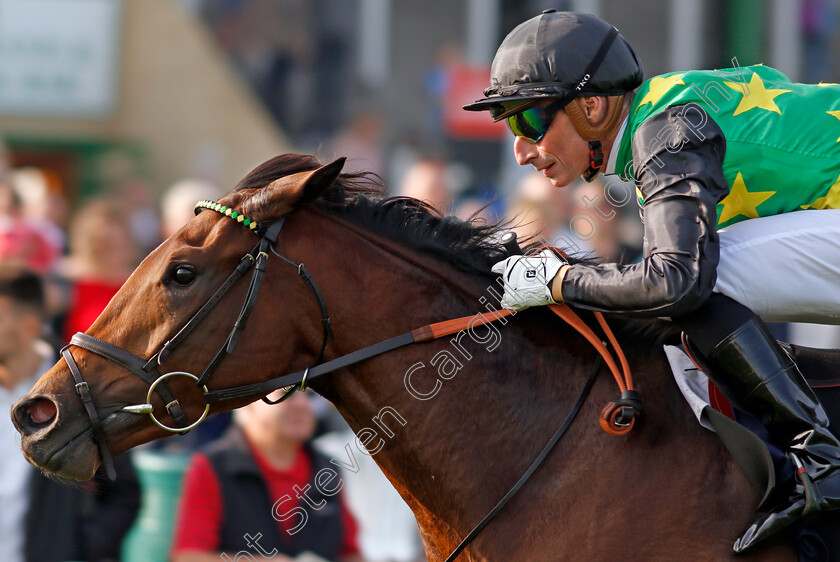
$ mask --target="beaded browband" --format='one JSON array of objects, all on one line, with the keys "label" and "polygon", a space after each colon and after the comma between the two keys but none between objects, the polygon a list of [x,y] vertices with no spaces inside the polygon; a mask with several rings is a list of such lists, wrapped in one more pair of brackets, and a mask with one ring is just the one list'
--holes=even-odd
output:
[{"label": "beaded browband", "polygon": [[246,217],[238,211],[214,201],[208,200],[202,200],[197,203],[194,208],[196,215],[204,209],[209,209],[220,213],[240,223],[259,236],[263,236],[263,229],[258,222],[253,219]]}]

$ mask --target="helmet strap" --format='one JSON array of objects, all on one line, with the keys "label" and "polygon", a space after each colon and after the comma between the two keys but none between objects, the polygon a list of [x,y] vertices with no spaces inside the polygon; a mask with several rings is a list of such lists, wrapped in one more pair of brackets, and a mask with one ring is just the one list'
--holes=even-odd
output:
[{"label": "helmet strap", "polygon": [[589,155],[590,161],[588,169],[583,173],[582,178],[587,182],[591,182],[599,174],[601,166],[603,165],[603,154],[601,141],[589,141]]},{"label": "helmet strap", "polygon": [[624,96],[603,96],[607,107],[606,114],[599,124],[593,124],[586,115],[583,98],[576,98],[569,103],[564,109],[569,117],[572,124],[578,134],[586,141],[594,141],[606,137],[613,128],[619,123],[621,116]]}]

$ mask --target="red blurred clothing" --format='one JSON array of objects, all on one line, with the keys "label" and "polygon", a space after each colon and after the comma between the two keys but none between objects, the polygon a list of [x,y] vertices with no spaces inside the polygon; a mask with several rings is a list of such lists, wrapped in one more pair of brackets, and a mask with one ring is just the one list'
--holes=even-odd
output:
[{"label": "red blurred clothing", "polygon": [[[184,479],[172,552],[191,550],[216,552],[220,541],[219,533],[224,517],[224,508],[218,479],[212,465],[205,455],[197,453],[193,457]],[[261,453],[249,441],[249,447],[261,472],[273,502],[287,495],[293,499],[283,503],[284,510],[289,510],[301,504],[302,500],[296,497],[293,486],[304,487],[311,478],[311,462],[301,447],[293,463],[288,469],[279,469],[272,467]],[[358,534],[358,525],[339,494],[342,527],[344,532],[340,556],[359,555]],[[288,531],[296,521],[289,519],[277,522],[282,538],[291,541]],[[265,545],[270,551],[273,546],[282,550],[282,545]]]},{"label": "red blurred clothing", "polygon": [[72,335],[78,332],[85,332],[101,313],[113,297],[121,287],[124,281],[115,282],[90,279],[79,279],[74,282],[71,291],[67,316],[64,327],[64,341],[69,342]]},{"label": "red blurred clothing", "polygon": [[21,217],[13,216],[1,216],[0,221],[0,259],[13,263],[18,262],[37,273],[44,274],[52,271],[60,255],[60,249],[51,242],[48,236],[37,229],[32,223]]}]

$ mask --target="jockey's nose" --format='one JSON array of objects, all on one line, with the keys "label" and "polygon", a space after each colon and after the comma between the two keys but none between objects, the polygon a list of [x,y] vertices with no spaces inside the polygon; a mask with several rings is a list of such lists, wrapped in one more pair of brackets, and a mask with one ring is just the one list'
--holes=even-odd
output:
[{"label": "jockey's nose", "polygon": [[518,164],[523,166],[529,164],[538,154],[536,143],[531,143],[521,137],[517,136],[514,140],[513,148],[515,157]]}]

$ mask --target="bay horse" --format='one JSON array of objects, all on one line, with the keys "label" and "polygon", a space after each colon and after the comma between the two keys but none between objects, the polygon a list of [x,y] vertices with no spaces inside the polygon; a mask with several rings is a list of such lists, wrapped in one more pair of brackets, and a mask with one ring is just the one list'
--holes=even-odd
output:
[{"label": "bay horse", "polygon": [[[273,245],[264,254],[264,283],[240,339],[207,381],[210,391],[253,383],[307,368],[319,358],[325,331],[320,307],[299,272],[274,254],[304,265],[316,281],[330,315],[333,335],[322,355],[326,361],[429,323],[484,312],[496,280],[489,268],[507,254],[497,242],[500,226],[477,224],[440,216],[423,204],[407,198],[386,198],[361,174],[340,174],[343,158],[323,167],[312,155],[280,155],[258,166],[213,208],[222,212],[202,212],[147,257],[81,339],[15,405],[12,412],[26,458],[35,465],[70,478],[90,479],[104,458],[170,434],[148,418],[124,409],[146,402],[149,384],[126,368],[128,355],[92,353],[84,342],[103,341],[138,358],[157,357],[167,372],[201,373],[226,343],[241,303],[250,301],[248,280],[238,281],[184,337],[176,335],[240,264],[255,240],[253,231],[286,217]],[[429,560],[442,561],[518,479],[568,413],[596,360],[596,351],[568,326],[544,309],[531,309],[460,338],[446,338],[403,347],[310,381],[311,388],[333,403],[416,516]],[[600,375],[575,421],[535,474],[458,559],[463,560],[729,560],[734,539],[753,516],[760,497],[714,435],[698,426],[674,382],[660,345],[669,325],[660,321],[613,319],[645,403],[644,415],[626,437],[607,436],[598,426],[599,409],[617,394],[609,375]],[[192,377],[174,375],[166,381],[184,416],[192,422],[202,415],[206,404]],[[796,560],[795,547],[780,540],[740,560]],[[159,396],[151,396],[156,419],[171,427],[175,422]],[[213,404],[210,414],[244,405],[256,396]],[[97,430],[103,433],[104,452],[93,438]]]}]

